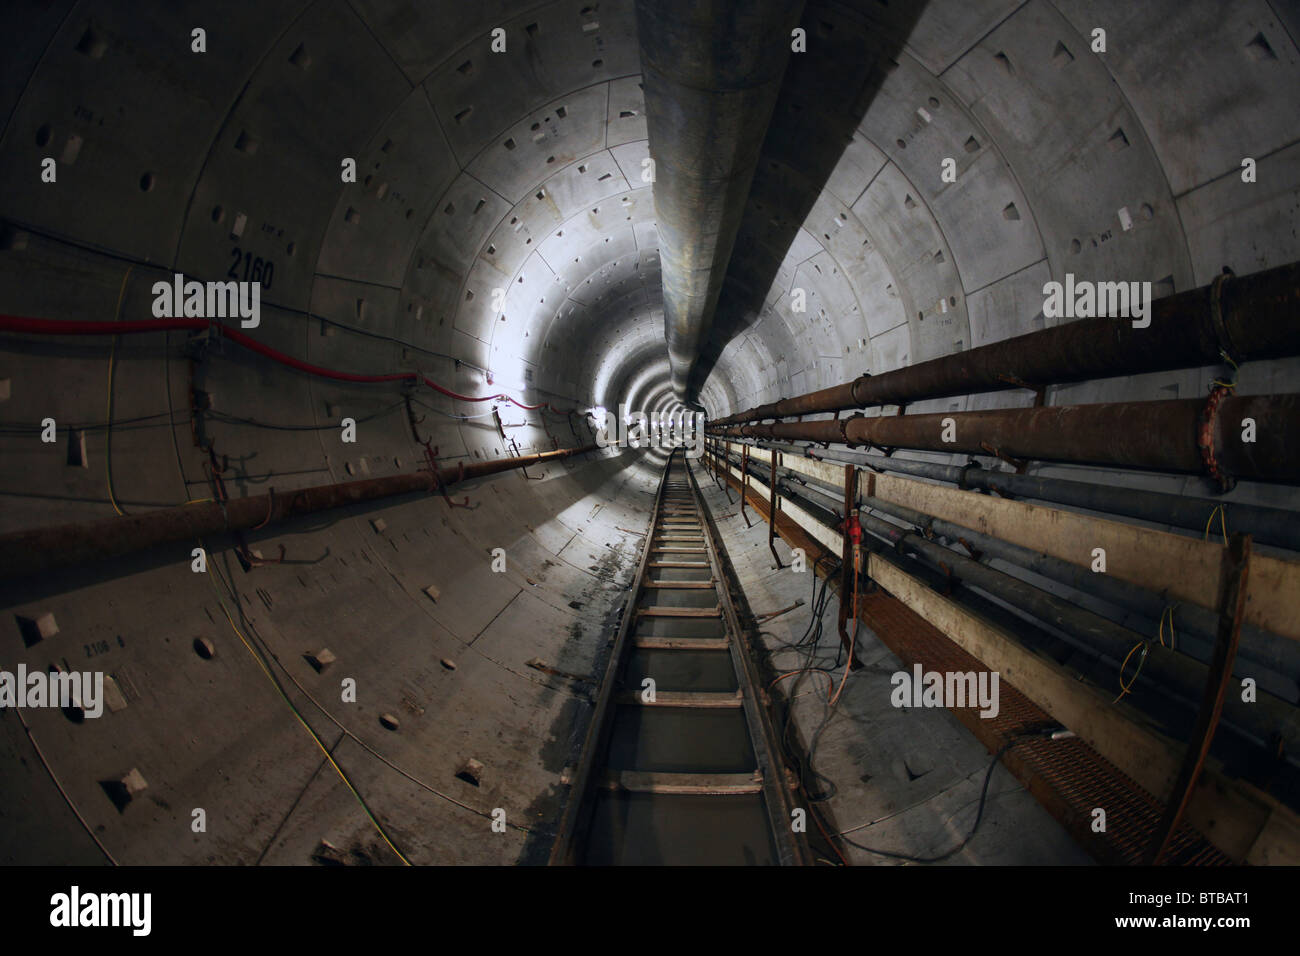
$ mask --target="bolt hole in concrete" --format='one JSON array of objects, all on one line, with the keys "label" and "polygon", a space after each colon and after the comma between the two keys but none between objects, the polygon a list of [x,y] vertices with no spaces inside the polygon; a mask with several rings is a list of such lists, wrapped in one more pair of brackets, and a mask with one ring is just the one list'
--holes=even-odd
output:
[{"label": "bolt hole in concrete", "polygon": [[479,788],[482,775],[485,769],[483,764],[476,759],[470,758],[462,766],[460,770],[455,774],[456,778],[466,782]]},{"label": "bolt hole in concrete", "polygon": [[128,773],[118,779],[100,779],[98,783],[120,814],[124,812],[137,794],[147,789],[148,785],[138,769],[132,768]]},{"label": "bolt hole in concrete", "polygon": [[155,176],[150,172],[146,172],[140,177],[139,186],[142,191],[148,192],[155,186]]},{"label": "bolt hole in concrete", "polygon": [[43,147],[49,143],[52,136],[52,130],[50,124],[45,124],[38,129],[36,135],[36,142],[38,146]]},{"label": "bolt hole in concrete", "polygon": [[43,640],[51,637],[58,633],[58,628],[53,615],[48,613],[35,618],[30,618],[20,615],[14,616],[25,647],[30,648]]},{"label": "bolt hole in concrete", "polygon": [[123,813],[131,801],[131,796],[126,787],[121,781],[113,780],[102,780],[98,783],[119,813]]},{"label": "bolt hole in concrete", "polygon": [[210,639],[204,637],[196,637],[193,642],[193,648],[196,654],[201,658],[205,660],[211,660],[215,655],[215,647]]},{"label": "bolt hole in concrete", "polygon": [[397,731],[399,727],[399,722],[397,718],[390,714],[386,713],[379,716],[379,723],[389,731]]}]

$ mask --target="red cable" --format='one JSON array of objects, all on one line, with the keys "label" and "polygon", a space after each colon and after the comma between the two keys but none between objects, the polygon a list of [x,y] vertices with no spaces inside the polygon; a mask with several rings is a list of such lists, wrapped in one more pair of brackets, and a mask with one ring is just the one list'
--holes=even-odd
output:
[{"label": "red cable", "polygon": [[380,375],[364,375],[330,369],[308,363],[270,347],[236,329],[217,322],[196,318],[176,318],[145,320],[130,320],[110,322],[49,320],[0,314],[0,331],[44,335],[109,335],[178,330],[202,330],[213,326],[233,342],[286,366],[323,378],[360,383],[377,383],[417,379],[441,394],[460,401],[477,402],[504,399],[524,410],[549,408],[558,414],[566,414],[548,403],[527,405],[504,393],[485,396],[466,396],[446,388],[415,372]]}]

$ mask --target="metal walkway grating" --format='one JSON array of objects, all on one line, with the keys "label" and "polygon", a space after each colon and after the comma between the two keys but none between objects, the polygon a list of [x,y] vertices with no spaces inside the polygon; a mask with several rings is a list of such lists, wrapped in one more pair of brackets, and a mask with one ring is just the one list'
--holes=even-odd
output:
[{"label": "metal walkway grating", "polygon": [[[1041,739],[1024,740],[1004,755],[1003,764],[1078,841],[1102,863],[1137,865],[1156,830],[1164,805],[1079,738],[1056,741]],[[986,666],[892,596],[878,590],[860,597],[865,622],[908,669],[919,662],[925,670],[966,672],[989,670]],[[1000,707],[997,717],[981,718],[977,707],[951,709],[991,753],[1013,737],[1057,722],[1003,678],[999,681]],[[1231,861],[1192,827],[1184,823],[1178,827],[1164,861],[1172,865],[1231,865]],[[1105,833],[1092,832],[1092,810],[1097,807],[1105,808],[1107,829]]]}]

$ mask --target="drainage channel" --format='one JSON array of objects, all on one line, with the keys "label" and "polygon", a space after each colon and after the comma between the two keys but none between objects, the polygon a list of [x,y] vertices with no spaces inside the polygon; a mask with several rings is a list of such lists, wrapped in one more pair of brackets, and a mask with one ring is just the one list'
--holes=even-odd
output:
[{"label": "drainage channel", "polygon": [[809,863],[808,845],[792,825],[795,806],[770,723],[759,696],[756,670],[747,650],[694,477],[680,449],[672,451],[661,479],[647,541],[610,658],[550,860],[552,865],[787,865]]}]

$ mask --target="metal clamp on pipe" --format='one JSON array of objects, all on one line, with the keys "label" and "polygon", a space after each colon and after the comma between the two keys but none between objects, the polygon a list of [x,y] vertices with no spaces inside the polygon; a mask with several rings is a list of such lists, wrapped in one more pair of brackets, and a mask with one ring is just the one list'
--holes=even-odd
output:
[{"label": "metal clamp on pipe", "polygon": [[1239,363],[1233,357],[1236,353],[1224,319],[1222,306],[1223,288],[1229,278],[1235,278],[1235,273],[1225,266],[1223,272],[1214,279],[1210,287],[1210,314],[1211,322],[1223,356],[1235,369]]},{"label": "metal clamp on pipe", "polygon": [[839,423],[839,430],[841,437],[841,442],[851,448],[859,447],[861,446],[848,437],[848,431],[850,423],[865,418],[863,414],[859,412],[841,419],[836,419]]}]

